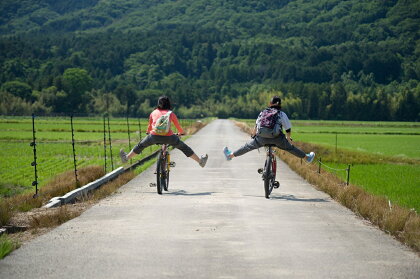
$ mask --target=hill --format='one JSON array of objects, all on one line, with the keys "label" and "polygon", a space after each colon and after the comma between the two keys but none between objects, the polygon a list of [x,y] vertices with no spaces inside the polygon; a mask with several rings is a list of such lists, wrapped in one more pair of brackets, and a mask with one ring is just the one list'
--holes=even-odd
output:
[{"label": "hill", "polygon": [[[19,1],[3,0],[0,5],[1,17],[0,24],[1,100],[0,113],[27,113],[31,110],[44,113],[59,112],[103,112],[107,106],[112,113],[125,112],[127,101],[129,114],[147,114],[158,95],[167,94],[178,104],[179,112],[185,116],[213,115],[223,116],[253,117],[272,93],[283,96],[285,110],[295,117],[319,119],[420,120],[420,67],[419,52],[420,1],[411,0],[361,1],[322,0],[318,1],[292,0],[277,1],[261,0],[203,0],[157,1],[149,0]],[[84,86],[79,86],[78,81],[83,80]]]}]

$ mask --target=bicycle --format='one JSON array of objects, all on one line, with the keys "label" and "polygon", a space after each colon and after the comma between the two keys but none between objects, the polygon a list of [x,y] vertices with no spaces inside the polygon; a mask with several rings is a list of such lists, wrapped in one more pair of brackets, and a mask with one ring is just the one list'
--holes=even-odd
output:
[{"label": "bicycle", "polygon": [[269,199],[271,193],[274,187],[275,188],[279,188],[280,185],[278,181],[275,180],[276,178],[277,163],[276,156],[275,156],[273,148],[276,145],[267,145],[265,146],[267,153],[264,168],[260,168],[258,169],[258,173],[262,175],[262,178],[264,181],[265,198]]},{"label": "bicycle", "polygon": [[161,195],[163,191],[168,191],[169,183],[169,179],[170,169],[171,167],[175,167],[175,162],[171,162],[170,159],[170,154],[168,148],[168,144],[162,144],[161,147],[158,157],[158,158],[156,166],[156,176],[157,182],[156,180],[157,193]]}]

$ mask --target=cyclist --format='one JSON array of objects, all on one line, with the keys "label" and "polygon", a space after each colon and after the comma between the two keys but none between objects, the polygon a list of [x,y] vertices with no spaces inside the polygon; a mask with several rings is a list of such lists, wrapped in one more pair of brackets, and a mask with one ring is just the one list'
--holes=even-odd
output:
[{"label": "cyclist", "polygon": [[[272,144],[281,149],[287,151],[300,158],[306,158],[307,163],[311,163],[314,159],[315,155],[314,151],[307,154],[303,151],[292,144],[291,131],[291,124],[286,114],[281,109],[281,98],[275,95],[270,102],[268,110],[274,112],[273,116],[278,127],[278,135],[271,137],[266,137],[260,132],[262,119],[268,113],[265,113],[266,109],[261,112],[258,117],[252,135],[253,140],[247,143],[236,151],[231,152],[226,146],[223,151],[227,160],[230,160],[235,157],[240,156],[248,152],[268,144]],[[286,130],[286,135],[283,134],[282,128]]]},{"label": "cyclist", "polygon": [[[122,149],[120,151],[120,157],[122,162],[125,163],[130,159],[141,153],[142,150],[147,147],[154,144],[169,144],[179,149],[188,157],[189,157],[198,163],[201,167],[205,166],[209,155],[198,157],[191,148],[182,141],[178,136],[185,134],[179,123],[177,116],[171,110],[171,106],[170,99],[166,96],[161,96],[158,100],[157,108],[150,114],[147,132],[148,135],[131,150],[128,154]],[[178,130],[178,134],[174,134],[170,128],[172,122]]]}]

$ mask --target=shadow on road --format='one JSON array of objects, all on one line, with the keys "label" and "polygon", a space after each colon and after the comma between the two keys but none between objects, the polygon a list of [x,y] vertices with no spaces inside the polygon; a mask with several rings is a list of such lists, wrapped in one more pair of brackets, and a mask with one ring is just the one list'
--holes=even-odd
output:
[{"label": "shadow on road", "polygon": [[[298,198],[293,195],[282,195],[276,196],[272,194],[271,196],[270,194],[270,199],[275,200],[285,200],[292,201],[311,202],[329,202],[329,200],[319,198],[309,199],[302,198]],[[252,197],[265,198],[264,195],[259,196],[253,195],[246,195],[244,196]]]},{"label": "shadow on road", "polygon": [[279,196],[270,196],[270,199],[274,199],[285,200],[293,201],[310,202],[329,202],[329,200],[318,198],[308,199],[295,197],[294,195],[281,195]]},{"label": "shadow on road", "polygon": [[177,190],[179,191],[171,192],[165,192],[166,195],[172,195],[179,196],[177,195],[184,196],[204,196],[211,195],[216,192],[210,192],[194,193],[189,193],[184,190]]}]

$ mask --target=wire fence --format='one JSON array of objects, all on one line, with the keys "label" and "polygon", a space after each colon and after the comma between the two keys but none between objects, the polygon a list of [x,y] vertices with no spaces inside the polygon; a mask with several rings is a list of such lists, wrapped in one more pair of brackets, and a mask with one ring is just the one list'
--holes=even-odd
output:
[{"label": "wire fence", "polygon": [[[345,185],[349,185],[350,180],[350,176],[351,166],[352,165],[348,164],[347,168],[335,168],[328,165],[322,162],[322,157],[321,157],[316,161],[318,165],[318,170],[312,170],[312,172],[315,172],[319,174],[322,174],[322,168],[326,169],[327,170],[336,174],[339,172],[344,172],[346,175]],[[303,160],[304,161],[305,160],[301,159],[301,165]]]},{"label": "wire fence", "polygon": [[[80,168],[91,165],[98,165],[103,167],[105,173],[109,172],[122,165],[119,159],[119,149],[130,150],[136,144],[143,139],[148,123],[148,119],[134,118],[127,116],[123,118],[113,118],[106,115],[99,117],[63,116],[57,117],[32,115],[31,117],[0,117],[0,196],[9,196],[34,187],[34,197],[39,194],[39,189],[57,175],[69,171],[73,171],[73,178],[76,184],[80,187],[78,175]],[[136,159],[140,159],[153,153],[158,147],[153,146],[144,150]],[[181,125],[184,129],[193,126],[194,120],[180,120]]]}]

